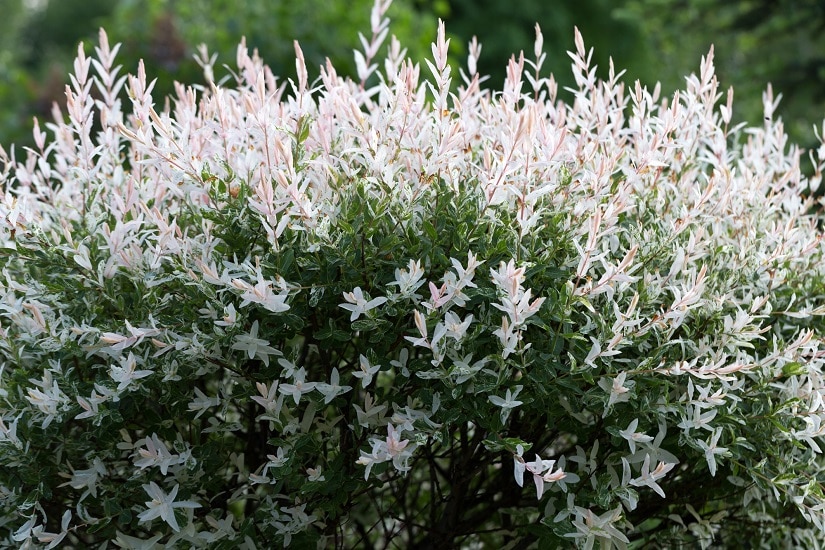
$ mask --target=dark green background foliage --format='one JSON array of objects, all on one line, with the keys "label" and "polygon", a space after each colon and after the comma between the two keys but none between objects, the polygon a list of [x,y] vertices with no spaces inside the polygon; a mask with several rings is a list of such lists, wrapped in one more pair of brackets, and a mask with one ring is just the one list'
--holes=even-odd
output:
[{"label": "dark green background foliage", "polygon": [[[727,2],[708,0],[516,0],[395,0],[391,13],[393,30],[416,61],[428,55],[437,17],[446,20],[454,66],[464,63],[468,42],[475,34],[483,45],[478,71],[490,75],[489,87],[500,88],[509,56],[522,50],[531,58],[535,22],[542,26],[548,58],[544,68],[553,72],[562,87],[571,83],[567,50],[572,49],[572,27],[579,26],[604,75],[611,55],[618,69],[628,69],[627,80],[639,79],[649,86],[661,80],[665,95],[680,87],[686,74],[697,69],[700,56],[715,42],[718,71],[723,87],[733,85],[737,91],[734,121],[759,122],[762,111],[761,94],[768,82],[785,97],[779,109],[793,140],[809,146],[814,143],[812,124],[819,124],[825,105],[825,6],[817,0],[743,0]],[[311,72],[329,56],[340,72],[353,74],[352,49],[359,47],[357,32],[368,32],[371,0],[244,1],[209,0],[0,0],[0,144],[31,144],[31,116],[49,118],[52,101],[61,101],[69,65],[79,40],[94,43],[98,26],[105,26],[112,41],[124,43],[120,59],[126,71],[133,72],[139,59],[145,59],[148,74],[157,76],[156,98],[171,92],[173,80],[200,82],[202,72],[191,57],[201,42],[220,55],[217,66],[234,64],[235,46],[243,35],[251,48],[257,48],[276,74],[287,77],[294,73],[293,39],[300,40]]]}]

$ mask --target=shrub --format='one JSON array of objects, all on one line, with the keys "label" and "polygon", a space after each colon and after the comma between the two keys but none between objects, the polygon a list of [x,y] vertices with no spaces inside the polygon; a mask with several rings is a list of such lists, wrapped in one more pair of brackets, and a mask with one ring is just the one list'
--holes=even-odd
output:
[{"label": "shrub", "polygon": [[203,54],[207,86],[180,87],[165,109],[156,110],[145,71],[122,77],[103,31],[93,59],[80,48],[67,95],[68,116],[35,131],[36,146],[21,159],[4,155],[2,218],[0,484],[4,545],[239,548],[285,545],[300,547],[641,547],[691,545],[816,546],[825,526],[821,440],[823,429],[823,249],[815,200],[825,149],[814,152],[815,177],[800,176],[800,150],[787,144],[769,89],[762,127],[731,126],[732,91],[721,105],[711,51],[680,93],[668,99],[637,84],[627,90],[612,67],[601,81],[578,32],[571,58],[577,86],[563,103],[552,76],[542,76],[542,37],[538,29],[533,60],[512,58],[502,92],[484,90],[475,68],[480,48],[474,43],[454,94],[442,25],[424,79],[394,39],[380,63],[377,56],[387,33],[386,2],[378,1],[354,80],[340,78],[329,63],[312,83],[297,44],[297,80],[283,84],[241,45],[232,84],[217,84],[208,54]]}]

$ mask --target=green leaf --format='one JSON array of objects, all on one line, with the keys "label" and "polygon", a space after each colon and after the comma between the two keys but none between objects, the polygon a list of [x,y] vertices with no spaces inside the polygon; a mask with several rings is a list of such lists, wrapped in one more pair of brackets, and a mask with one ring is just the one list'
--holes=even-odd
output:
[{"label": "green leaf", "polygon": [[804,365],[798,362],[789,362],[783,366],[782,371],[782,375],[785,377],[794,376],[798,376],[807,374],[807,370]]},{"label": "green leaf", "polygon": [[519,438],[501,438],[495,437],[490,439],[486,439],[482,442],[486,449],[492,452],[500,452],[505,451],[509,453],[516,454],[518,445],[522,445],[524,454],[532,448],[532,444],[524,441]]},{"label": "green leaf", "polygon": [[333,340],[341,342],[349,341],[352,337],[352,333],[338,328],[334,326],[332,319],[329,319],[327,327],[317,330],[314,335],[317,339],[322,341],[327,340]]},{"label": "green leaf", "polygon": [[93,534],[103,530],[111,523],[112,519],[111,517],[105,517],[101,518],[89,526],[85,529],[88,533]]},{"label": "green leaf", "polygon": [[315,308],[324,296],[326,288],[322,286],[313,286],[310,290],[310,296],[308,302],[308,306]]},{"label": "green leaf", "polygon": [[118,519],[118,523],[121,525],[127,525],[131,523],[133,516],[131,510],[125,509],[119,514]]},{"label": "green leaf", "polygon": [[366,332],[378,330],[384,330],[390,327],[391,323],[382,319],[376,319],[369,318],[357,320],[351,323],[351,326],[354,331]]}]

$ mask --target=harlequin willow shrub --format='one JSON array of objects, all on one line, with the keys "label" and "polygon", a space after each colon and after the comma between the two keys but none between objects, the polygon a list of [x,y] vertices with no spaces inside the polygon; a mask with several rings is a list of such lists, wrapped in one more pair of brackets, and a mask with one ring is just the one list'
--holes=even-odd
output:
[{"label": "harlequin willow shrub", "polygon": [[810,190],[818,187],[825,149],[814,153],[815,178],[800,176],[800,150],[788,146],[768,92],[762,127],[730,127],[731,93],[722,105],[710,53],[682,91],[668,99],[637,85],[627,90],[611,67],[607,81],[598,80],[578,33],[572,67],[578,85],[563,103],[552,77],[542,76],[542,36],[538,32],[533,60],[512,59],[503,91],[485,91],[474,68],[480,49],[475,43],[455,95],[441,27],[425,79],[394,39],[379,71],[377,56],[388,31],[381,1],[358,61],[360,82],[342,79],[327,65],[313,84],[297,47],[298,82],[281,83],[241,45],[232,83],[212,83],[212,60],[202,55],[209,87],[178,88],[178,95],[157,109],[145,73],[121,77],[104,33],[92,59],[80,48],[68,93],[68,116],[35,133],[37,147],[20,160],[5,156],[2,243],[0,486],[4,546],[247,547],[489,546],[670,547],[682,544],[816,547],[825,527],[823,472],[823,246]]}]

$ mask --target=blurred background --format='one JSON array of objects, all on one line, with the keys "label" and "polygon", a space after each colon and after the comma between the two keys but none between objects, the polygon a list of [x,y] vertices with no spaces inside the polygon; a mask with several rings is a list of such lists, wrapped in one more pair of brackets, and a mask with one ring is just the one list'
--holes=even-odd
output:
[{"label": "blurred background", "polygon": [[[395,0],[391,9],[392,33],[397,35],[413,60],[427,57],[438,17],[446,21],[453,65],[463,65],[469,40],[475,34],[483,46],[478,72],[492,76],[486,85],[500,88],[509,55],[522,49],[531,58],[535,23],[540,23],[548,56],[544,70],[553,72],[562,86],[571,85],[570,61],[565,52],[573,48],[573,27],[578,25],[599,66],[600,77],[606,75],[610,55],[618,69],[627,69],[626,83],[638,79],[649,87],[659,80],[666,95],[683,86],[685,75],[698,70],[700,58],[715,43],[716,67],[723,88],[735,86],[734,119],[758,125],[762,117],[761,93],[769,82],[783,98],[779,111],[793,140],[805,146],[815,146],[813,124],[821,124],[825,110],[825,3],[821,0],[550,0]],[[236,44],[245,35],[250,48],[256,48],[278,76],[289,77],[294,73],[293,38],[301,41],[312,79],[327,56],[342,73],[353,74],[352,50],[358,47],[358,31],[368,32],[371,0],[0,0],[0,145],[30,146],[32,118],[49,119],[53,102],[60,103],[78,42],[84,41],[90,54],[100,27],[107,29],[111,43],[123,42],[119,57],[125,71],[135,72],[139,59],[145,59],[149,76],[158,78],[155,97],[172,92],[172,82],[202,83],[202,72],[191,56],[201,42],[219,56],[216,67],[234,64]]]}]

